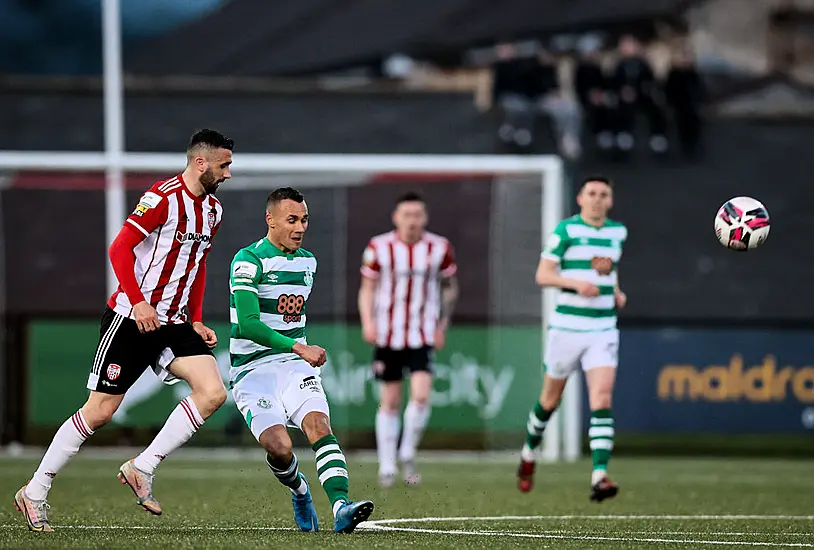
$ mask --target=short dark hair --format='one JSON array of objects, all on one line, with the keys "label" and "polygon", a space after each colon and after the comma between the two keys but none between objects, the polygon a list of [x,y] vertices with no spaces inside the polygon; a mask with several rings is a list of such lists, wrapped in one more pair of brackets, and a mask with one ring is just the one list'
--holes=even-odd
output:
[{"label": "short dark hair", "polygon": [[418,202],[425,203],[423,198],[418,192],[410,191],[403,194],[398,198],[396,202],[396,207],[403,203],[408,202]]},{"label": "short dark hair", "polygon": [[588,183],[597,182],[605,184],[613,190],[614,185],[613,182],[609,177],[602,175],[591,175],[583,179],[580,185],[578,192],[581,192]]},{"label": "short dark hair", "polygon": [[278,188],[269,193],[266,203],[266,210],[268,210],[272,205],[277,204],[284,200],[291,200],[298,203],[302,203],[304,200],[304,196],[298,190],[291,187],[285,187],[281,188]]},{"label": "short dark hair", "polygon": [[208,129],[202,129],[194,134],[190,139],[187,149],[188,151],[200,145],[216,148],[226,149],[232,151],[234,147],[234,143],[233,140],[214,130]]}]

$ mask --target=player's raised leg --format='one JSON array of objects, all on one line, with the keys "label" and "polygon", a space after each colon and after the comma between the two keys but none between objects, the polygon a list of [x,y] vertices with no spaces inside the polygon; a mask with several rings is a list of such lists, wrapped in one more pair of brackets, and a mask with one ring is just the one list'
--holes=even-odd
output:
[{"label": "player's raised leg", "polygon": [[415,466],[415,457],[417,448],[428,422],[430,411],[429,398],[432,387],[432,374],[426,370],[416,370],[410,374],[410,399],[404,411],[404,428],[399,453],[399,460],[403,467],[403,478],[408,485],[417,485],[421,480]]},{"label": "player's raised leg", "polygon": [[[165,424],[147,448],[139,455],[121,466],[118,476],[121,481],[132,489],[138,499],[138,503],[153,514],[160,515],[162,511],[161,506],[152,494],[153,475],[157,467],[166,457],[192,437],[204,423],[226,400],[226,393],[216,361],[212,354],[176,357],[168,367],[173,376],[187,381],[193,393],[178,404],[168,418]],[[165,327],[160,330],[176,329],[176,327]],[[198,338],[199,344],[205,348],[202,340]],[[197,338],[190,327],[191,336]]]},{"label": "player's raised leg", "polygon": [[376,444],[377,442],[378,471],[380,484],[384,487],[391,487],[395,482],[398,470],[397,461],[399,438],[401,429],[399,413],[400,409],[402,385],[401,379],[393,380],[384,380],[379,373],[380,401],[376,416],[375,424]]},{"label": "player's raised leg", "polygon": [[591,479],[591,500],[599,502],[605,499],[614,497],[618,492],[618,485],[609,478],[607,474],[608,465],[613,447],[615,431],[611,408],[616,369],[612,367],[592,367],[585,372],[589,395],[589,402],[591,413],[589,432],[589,442],[593,464],[593,469]]},{"label": "player's raised leg", "polygon": [[[316,466],[319,479],[331,503],[334,517],[334,531],[338,533],[352,533],[358,524],[368,519],[375,507],[370,500],[351,501],[349,497],[349,479],[346,461],[336,437],[332,434],[327,409],[327,401],[323,398],[312,398],[303,404],[301,411],[309,410],[301,420],[301,428],[312,444],[315,455]],[[296,424],[300,421],[296,412],[292,419]]]},{"label": "player's raised leg", "polygon": [[537,454],[537,450],[542,442],[545,429],[549,420],[559,404],[566,382],[568,378],[555,378],[546,374],[538,402],[536,402],[529,414],[526,429],[526,439],[521,451],[521,461],[517,471],[518,487],[521,492],[528,492],[532,490]]}]

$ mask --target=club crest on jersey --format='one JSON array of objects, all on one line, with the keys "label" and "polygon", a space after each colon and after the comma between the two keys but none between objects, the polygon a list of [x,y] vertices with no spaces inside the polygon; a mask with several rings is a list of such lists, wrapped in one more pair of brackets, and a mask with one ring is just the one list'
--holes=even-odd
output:
[{"label": "club crest on jersey", "polygon": [[595,270],[598,274],[603,275],[609,275],[613,270],[613,261],[611,258],[594,256],[591,260],[591,268]]},{"label": "club crest on jersey", "polygon": [[112,381],[117,379],[120,375],[121,371],[121,367],[116,364],[110,364],[107,368],[106,373],[108,379]]},{"label": "club crest on jersey", "polygon": [[310,268],[306,268],[305,272],[303,276],[303,281],[306,286],[311,287],[312,287],[314,279],[314,275]]},{"label": "club crest on jersey", "polygon": [[216,223],[216,215],[214,211],[210,211],[207,216],[208,224],[210,230],[215,228]]}]

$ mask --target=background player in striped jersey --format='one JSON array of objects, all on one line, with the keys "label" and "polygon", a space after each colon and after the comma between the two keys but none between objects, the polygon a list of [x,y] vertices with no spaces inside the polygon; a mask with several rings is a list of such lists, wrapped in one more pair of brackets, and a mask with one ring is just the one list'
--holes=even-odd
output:
[{"label": "background player in striped jersey", "polygon": [[535,451],[540,444],[546,424],[560,401],[568,376],[581,366],[586,376],[591,414],[589,437],[593,461],[591,500],[600,501],[617,495],[618,486],[607,477],[607,468],[613,446],[614,431],[611,403],[618,357],[619,336],[616,310],[626,305],[626,295],[620,290],[617,267],[627,235],[625,226],[606,217],[612,205],[612,183],[606,177],[588,177],[583,183],[577,197],[581,213],[559,223],[543,251],[536,275],[536,282],[543,287],[555,287],[560,289],[555,312],[551,318],[544,352],[546,373],[540,398],[528,416],[526,441],[521,452],[521,462],[518,472],[518,487],[523,492],[531,491],[535,464]]},{"label": "background player in striped jersey", "polygon": [[[398,200],[392,218],[395,230],[372,238],[363,255],[362,278],[358,301],[364,340],[375,346],[373,361],[374,374],[380,382],[380,405],[375,419],[380,481],[383,486],[392,486],[397,476],[397,460],[402,463],[405,482],[412,485],[419,483],[420,479],[415,468],[415,453],[430,414],[429,398],[432,386],[431,351],[444,348],[446,331],[457,299],[458,289],[455,274],[457,270],[452,247],[447,239],[424,230],[428,221],[425,202],[418,194],[408,193]],[[410,370],[410,400],[404,411],[404,427],[399,448],[399,413],[404,369]]]},{"label": "background player in striped jersey", "polygon": [[212,241],[220,226],[223,209],[214,194],[220,184],[230,177],[233,141],[214,131],[202,130],[192,137],[187,148],[187,166],[182,174],[154,185],[142,197],[109,249],[109,256],[119,283],[101,318],[100,340],[87,385],[91,392],[86,404],[60,427],[30,482],[16,493],[15,504],[24,515],[31,531],[52,531],[48,521],[46,499],[53,478],[94,432],[110,421],[127,392],[148,366],[152,366],[163,380],[169,383],[182,379],[189,383],[192,393],[175,408],[153,442],[137,457],[120,466],[119,479],[131,487],[141,505],[153,514],[161,514],[162,508],[152,495],[152,475],[160,462],[190,438],[225,401],[226,393],[217,364],[210,350],[217,344],[216,334],[202,323],[202,306],[205,283],[206,260]]},{"label": "background player in striped jersey", "polygon": [[267,464],[279,481],[291,489],[296,524],[304,531],[318,531],[317,517],[306,478],[300,473],[287,426],[299,428],[306,435],[313,447],[319,479],[332,504],[335,532],[350,533],[373,512],[373,503],[369,501],[351,502],[348,496],[349,480],[345,458],[330,427],[329,408],[317,370],[326,360],[325,349],[306,342],[306,311],[317,268],[317,261],[313,254],[300,247],[309,222],[308,210],[303,196],[293,188],[281,188],[270,193],[266,206],[267,236],[240,250],[232,261],[230,282],[231,354],[230,384],[235,402],[252,433],[267,452]]}]

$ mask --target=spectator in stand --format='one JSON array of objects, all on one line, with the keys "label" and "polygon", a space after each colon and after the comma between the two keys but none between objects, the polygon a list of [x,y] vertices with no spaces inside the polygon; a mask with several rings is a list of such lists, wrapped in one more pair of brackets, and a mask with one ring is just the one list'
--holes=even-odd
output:
[{"label": "spectator in stand", "polygon": [[556,60],[550,52],[541,49],[534,57],[519,57],[516,46],[510,44],[501,44],[496,47],[497,60],[493,65],[492,92],[493,103],[498,105],[505,115],[499,130],[499,137],[505,143],[511,143],[523,149],[530,147],[534,139],[534,123],[538,114],[544,113],[552,119],[561,154],[571,159],[579,158],[581,151],[579,136],[581,121],[580,112],[575,103],[563,96],[560,89]]},{"label": "spectator in stand", "polygon": [[650,64],[644,56],[640,42],[630,35],[625,35],[619,41],[619,60],[612,78],[612,87],[618,103],[615,115],[616,146],[622,153],[630,153],[635,145],[635,130],[637,113],[641,112],[647,117],[649,129],[649,147],[654,154],[665,154],[669,148],[666,136],[666,118],[663,106],[663,95],[656,80]]},{"label": "spectator in stand", "polygon": [[576,94],[587,122],[588,128],[592,138],[600,150],[607,151],[613,148],[614,138],[611,128],[611,113],[610,97],[608,92],[609,80],[603,70],[599,39],[593,35],[587,35],[579,40],[577,47],[579,55],[575,68],[573,80]]},{"label": "spectator in stand", "polygon": [[689,156],[695,156],[699,151],[702,129],[701,107],[705,99],[706,94],[702,79],[695,65],[695,61],[691,51],[684,47],[674,52],[671,67],[668,73],[665,86],[665,94],[667,102],[671,109],[679,141],[683,152]]}]

